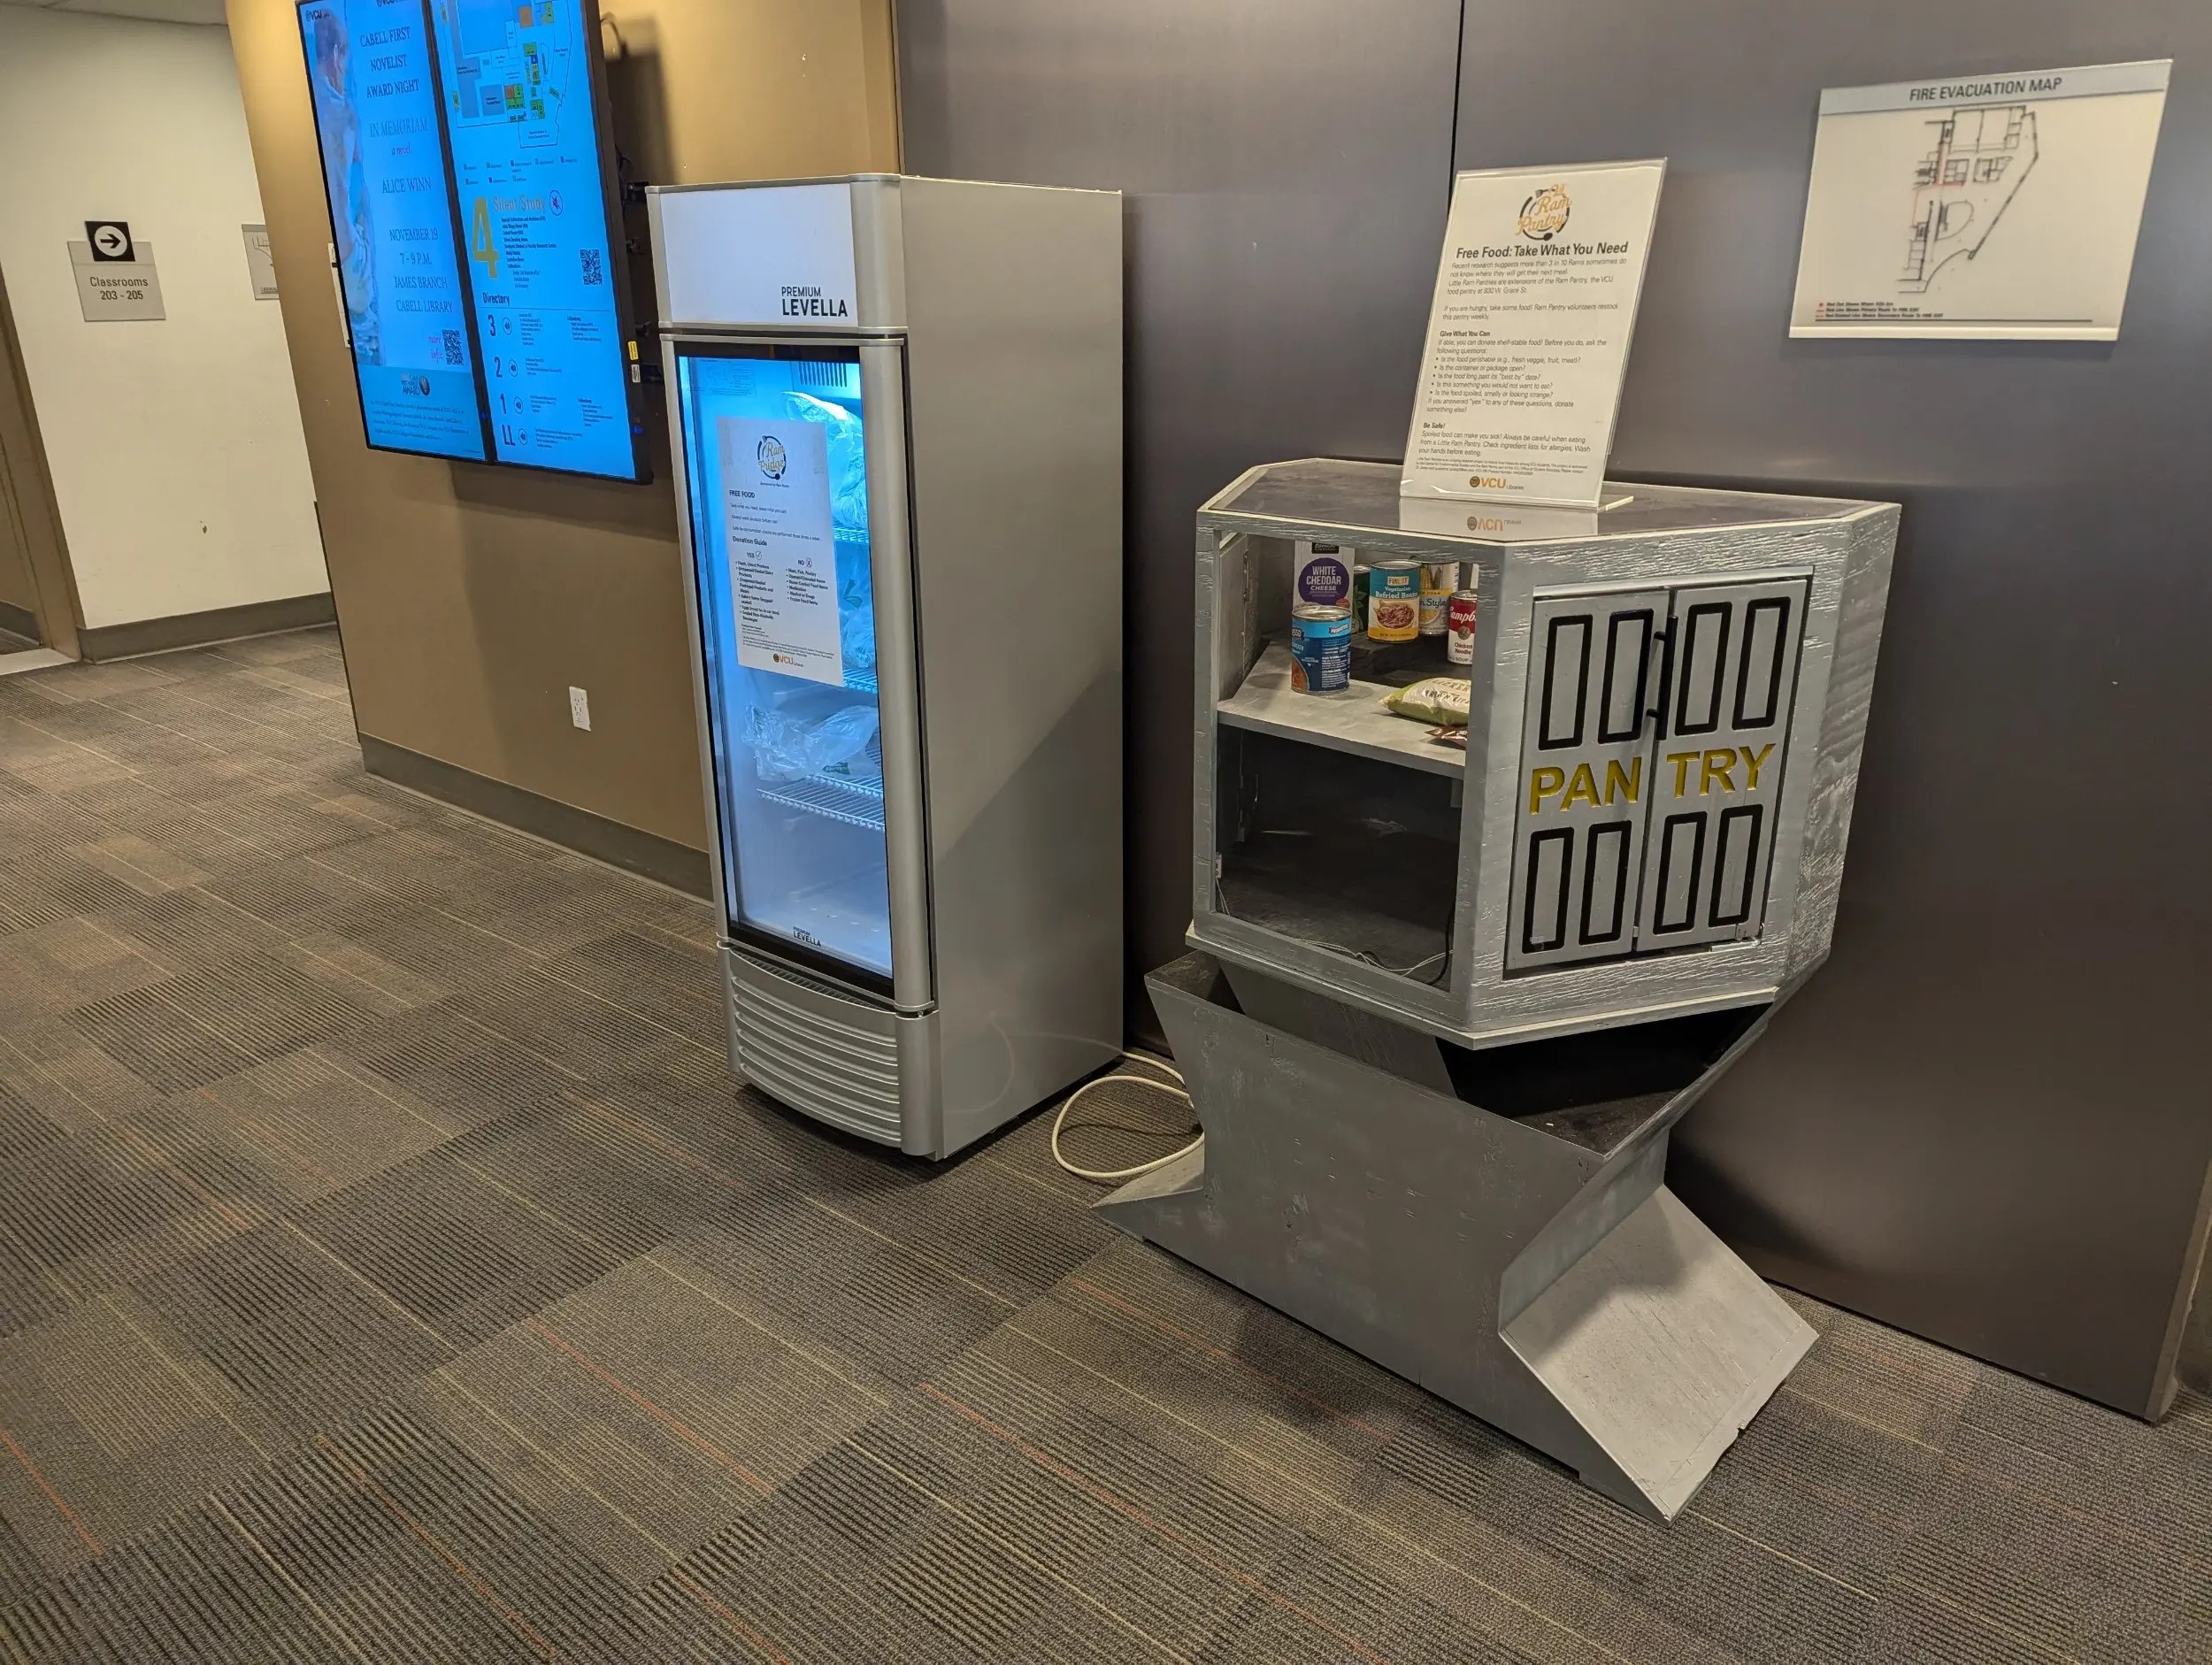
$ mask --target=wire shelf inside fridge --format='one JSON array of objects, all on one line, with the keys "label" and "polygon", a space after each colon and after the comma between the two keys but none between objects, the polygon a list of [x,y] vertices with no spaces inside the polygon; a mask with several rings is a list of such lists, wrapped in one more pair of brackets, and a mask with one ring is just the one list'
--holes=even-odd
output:
[{"label": "wire shelf inside fridge", "polygon": [[855,779],[825,772],[787,782],[762,782],[757,790],[762,800],[784,808],[879,832],[885,828],[879,735],[871,739],[865,755],[873,776]]}]

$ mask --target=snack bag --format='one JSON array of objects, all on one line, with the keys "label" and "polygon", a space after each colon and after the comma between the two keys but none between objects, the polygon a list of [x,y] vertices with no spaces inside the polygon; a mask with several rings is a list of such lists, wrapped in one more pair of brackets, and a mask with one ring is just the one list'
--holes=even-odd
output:
[{"label": "snack bag", "polygon": [[1389,710],[1397,716],[1438,726],[1464,729],[1469,721],[1472,686],[1470,679],[1447,677],[1432,677],[1396,690],[1386,702]]}]

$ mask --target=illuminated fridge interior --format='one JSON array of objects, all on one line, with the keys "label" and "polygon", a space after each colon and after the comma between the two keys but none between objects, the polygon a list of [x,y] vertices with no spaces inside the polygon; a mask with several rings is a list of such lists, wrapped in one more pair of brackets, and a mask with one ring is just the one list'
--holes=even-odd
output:
[{"label": "illuminated fridge interior", "polygon": [[[733,937],[765,945],[888,994],[892,960],[865,451],[866,432],[857,349],[847,344],[718,345],[679,349],[677,401],[688,455],[695,555],[708,688],[707,716],[719,802],[725,910]],[[745,536],[746,481],[763,477],[762,450],[769,447],[785,482],[814,465],[826,468],[835,603],[835,641],[810,643],[787,670],[741,663],[731,538]]]}]

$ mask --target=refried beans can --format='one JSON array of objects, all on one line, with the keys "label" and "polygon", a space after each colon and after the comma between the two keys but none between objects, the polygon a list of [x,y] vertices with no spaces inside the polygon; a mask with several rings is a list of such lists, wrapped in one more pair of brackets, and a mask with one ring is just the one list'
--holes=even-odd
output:
[{"label": "refried beans can", "polygon": [[1376,561],[1371,567],[1366,634],[1371,641],[1379,642],[1409,641],[1418,636],[1420,562],[1409,560]]},{"label": "refried beans can", "polygon": [[1476,632],[1479,615],[1479,597],[1476,590],[1469,588],[1458,591],[1449,598],[1448,611],[1447,655],[1451,664],[1470,664],[1473,662]]},{"label": "refried beans can", "polygon": [[1331,694],[1348,687],[1353,621],[1349,607],[1301,602],[1294,607],[1291,623],[1291,686],[1295,692]]}]

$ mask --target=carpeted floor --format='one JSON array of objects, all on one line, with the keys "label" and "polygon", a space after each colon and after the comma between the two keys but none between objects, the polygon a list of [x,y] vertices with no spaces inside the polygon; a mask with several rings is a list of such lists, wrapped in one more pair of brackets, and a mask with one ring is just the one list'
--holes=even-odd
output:
[{"label": "carpeted floor", "polygon": [[[0,1659],[33,1661],[2192,1661],[2212,1658],[2212,1404],[2191,1396],[2156,1430],[1804,1301],[1822,1341],[1671,1530],[1647,1526],[1525,1448],[1086,1215],[1089,1189],[1052,1169],[1040,1119],[949,1167],[915,1165],[800,1125],[725,1075],[707,907],[418,799],[361,775],[334,636],[312,632],[134,663],[0,679]],[[1141,1140],[1088,1134],[1102,1160]]]}]

